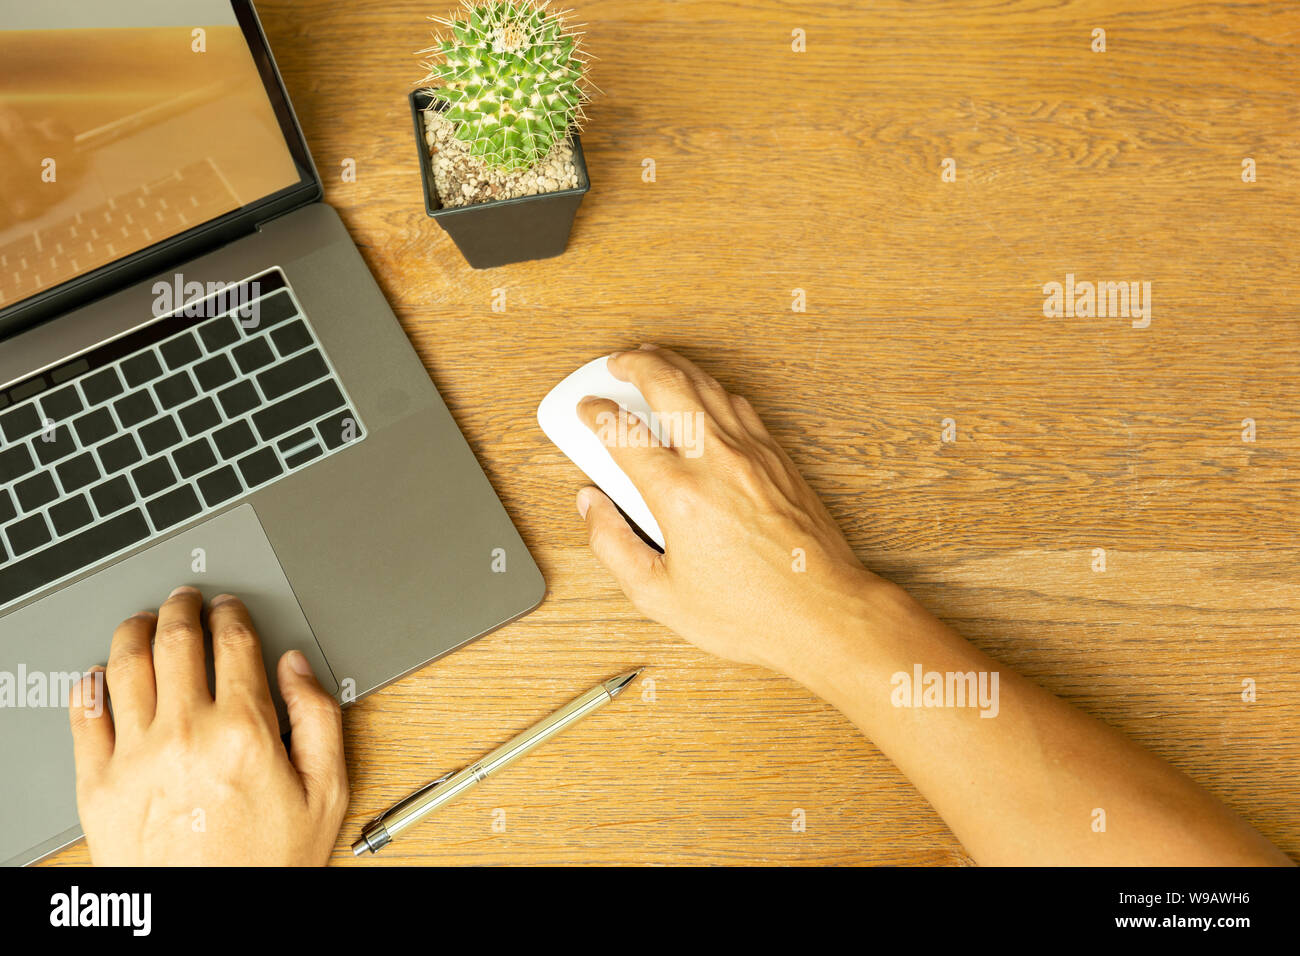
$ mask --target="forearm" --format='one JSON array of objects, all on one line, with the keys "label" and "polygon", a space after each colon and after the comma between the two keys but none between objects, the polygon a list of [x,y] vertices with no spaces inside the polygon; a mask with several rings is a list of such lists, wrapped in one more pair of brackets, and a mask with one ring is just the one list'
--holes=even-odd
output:
[{"label": "forearm", "polygon": [[[932,616],[898,588],[871,577],[821,620],[817,631],[792,643],[793,653],[777,667],[841,710],[901,769],[935,807],[976,860],[986,864],[1238,865],[1291,862],[1253,829],[1186,776],[1115,731],[992,660]],[[933,679],[914,686],[918,667],[922,674],[967,675],[936,686]],[[976,687],[975,699],[960,700],[961,691]]]}]

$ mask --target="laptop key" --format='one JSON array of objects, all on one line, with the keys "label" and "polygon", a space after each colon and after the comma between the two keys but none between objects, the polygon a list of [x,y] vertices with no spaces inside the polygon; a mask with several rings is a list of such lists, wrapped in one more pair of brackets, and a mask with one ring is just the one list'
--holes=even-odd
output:
[{"label": "laptop key", "polygon": [[327,417],[316,424],[316,428],[327,448],[331,451],[343,445],[361,437],[361,427],[351,410],[346,408]]},{"label": "laptop key", "polygon": [[285,458],[286,467],[291,470],[295,469],[321,455],[323,450],[320,445],[314,442],[311,446],[303,449]]},{"label": "laptop key", "polygon": [[213,434],[213,440],[221,457],[226,460],[230,460],[255,446],[257,441],[247,421],[241,420],[223,428]]},{"label": "laptop key", "polygon": [[50,464],[73,453],[76,449],[76,444],[67,425],[59,426],[51,432],[44,432],[39,436],[33,439],[34,450],[39,461],[43,464]]},{"label": "laptop key", "polygon": [[233,349],[231,353],[240,369],[245,374],[249,374],[268,365],[274,360],[274,356],[264,336],[251,340]]},{"label": "laptop key", "polygon": [[110,474],[121,470],[139,461],[142,456],[132,435],[126,434],[105,443],[96,449],[101,464],[105,473]]},{"label": "laptop key", "polygon": [[326,364],[318,351],[313,350],[301,354],[269,369],[258,376],[257,381],[267,399],[272,401],[300,387],[325,376],[328,372]]},{"label": "laptop key", "polygon": [[91,523],[93,516],[88,502],[84,494],[61,502],[50,509],[49,515],[57,535],[63,537]]},{"label": "laptop key", "polygon": [[214,507],[240,494],[243,490],[238,476],[233,466],[227,465],[198,479],[197,484],[205,502],[208,507]]},{"label": "laptop key", "polygon": [[329,378],[272,405],[262,409],[252,415],[254,425],[264,441],[268,441],[320,418],[344,405],[345,401],[336,383]]},{"label": "laptop key", "polygon": [[236,373],[227,356],[221,353],[195,366],[193,370],[200,388],[206,392],[211,392],[235,379]]},{"label": "laptop key", "polygon": [[227,416],[233,418],[240,416],[261,404],[259,397],[251,382],[246,380],[237,383],[218,393],[218,398]]},{"label": "laptop key", "polygon": [[148,513],[156,528],[160,531],[179,523],[197,514],[202,510],[202,506],[193,487],[189,485],[182,486],[151,500],[146,503]]},{"label": "laptop key", "polygon": [[313,440],[314,436],[312,430],[308,428],[304,428],[286,437],[279,440],[277,444],[282,453],[291,451]]},{"label": "laptop key", "polygon": [[56,469],[57,475],[66,494],[76,491],[98,480],[101,476],[93,456],[89,451],[83,453],[58,465]]},{"label": "laptop key", "polygon": [[101,516],[107,516],[135,502],[136,496],[129,482],[125,476],[117,476],[90,489],[90,495],[95,507]]},{"label": "laptop key", "polygon": [[74,387],[70,386],[54,392],[48,393],[40,399],[41,410],[49,421],[63,421],[83,410],[82,402]]},{"label": "laptop key", "polygon": [[151,395],[146,391],[141,390],[128,395],[114,403],[114,408],[123,427],[132,428],[155,415],[158,409]]},{"label": "laptop key", "polygon": [[272,448],[266,447],[242,458],[237,463],[245,483],[251,488],[255,487],[280,475],[283,470]]},{"label": "laptop key", "polygon": [[217,459],[206,438],[200,438],[195,441],[176,449],[172,454],[173,460],[182,478],[189,478],[206,470],[217,464]]},{"label": "laptop key", "polygon": [[0,566],[0,604],[6,604],[37,589],[97,563],[107,557],[149,537],[150,531],[142,512],[137,508],[91,526],[25,559],[12,561]]},{"label": "laptop key", "polygon": [[107,408],[98,408],[72,421],[73,427],[83,447],[89,447],[117,432],[117,428]]},{"label": "laptop key", "polygon": [[20,506],[25,512],[30,512],[58,498],[59,494],[52,475],[48,472],[40,472],[18,483],[13,489]]},{"label": "laptop key", "polygon": [[18,498],[18,505],[24,511],[34,511],[43,505],[47,505],[59,496],[59,489],[55,485],[55,477],[47,471],[41,471],[13,486],[14,497]]},{"label": "laptop key", "polygon": [[204,324],[197,330],[205,348],[209,353],[216,352],[230,345],[239,340],[239,332],[233,320],[229,317],[220,317]]},{"label": "laptop key", "polygon": [[139,438],[146,454],[153,455],[158,453],[179,443],[183,439],[173,417],[169,415],[153,421],[141,427],[138,431]]},{"label": "laptop key", "polygon": [[0,451],[0,482],[6,485],[10,484],[33,469],[35,465],[29,450],[24,444]]},{"label": "laptop key", "polygon": [[210,398],[203,398],[198,401],[186,406],[180,410],[178,414],[187,436],[193,437],[209,430],[221,423],[222,419],[214,401]]},{"label": "laptop key", "polygon": [[169,460],[164,457],[152,460],[132,470],[131,475],[135,482],[141,497],[150,497],[172,486],[177,481]]},{"label": "laptop key", "polygon": [[186,333],[162,344],[159,349],[168,368],[173,371],[191,363],[201,357],[202,352],[197,341],[192,334]]},{"label": "laptop key", "polygon": [[241,323],[248,334],[267,329],[287,319],[297,315],[297,311],[287,291],[282,290],[255,302],[251,305],[253,316]]},{"label": "laptop key", "polygon": [[42,426],[41,418],[34,405],[28,404],[14,409],[0,416],[0,429],[7,441],[13,442],[40,430]]},{"label": "laptop key", "polygon": [[128,386],[132,388],[136,388],[160,376],[163,370],[156,355],[151,352],[146,352],[129,357],[121,362],[121,370]]},{"label": "laptop key", "polygon": [[154,386],[154,391],[159,401],[164,409],[170,409],[195,397],[197,393],[195,387],[188,374],[183,371],[158,382]]},{"label": "laptop key", "polygon": [[303,321],[300,319],[276,329],[271,334],[272,340],[279,354],[286,357],[312,344],[312,337]]},{"label": "laptop key", "polygon": [[47,543],[52,539],[43,514],[36,514],[8,526],[5,530],[12,552],[16,557],[33,550]]},{"label": "laptop key", "polygon": [[85,373],[91,367],[87,359],[76,359],[49,372],[51,380],[54,384],[61,384]]},{"label": "laptop key", "polygon": [[87,377],[81,381],[81,387],[87,401],[93,406],[107,401],[122,393],[123,387],[117,372],[114,368],[110,367]]},{"label": "laptop key", "polygon": [[0,524],[6,523],[17,516],[17,510],[11,498],[10,493],[6,490],[0,487]]}]

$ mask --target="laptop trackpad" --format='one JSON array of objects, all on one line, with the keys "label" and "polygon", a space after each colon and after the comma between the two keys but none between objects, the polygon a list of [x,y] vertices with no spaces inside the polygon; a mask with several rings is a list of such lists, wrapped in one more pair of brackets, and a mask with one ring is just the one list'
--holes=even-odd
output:
[{"label": "laptop trackpad", "polygon": [[[198,587],[206,599],[224,592],[238,595],[249,610],[263,645],[263,655],[282,732],[288,729],[274,671],[280,655],[294,647],[305,654],[324,689],[337,696],[339,688],[250,503],[228,511],[0,619],[0,676],[23,674],[29,689],[35,678],[54,688],[52,676],[83,672],[95,664],[106,664],[114,628],[121,621],[141,609],[155,609],[172,588],[183,583]],[[0,707],[0,862],[76,826],[73,760],[65,701],[40,700],[27,690],[26,699],[4,700]],[[26,688],[11,683],[11,689],[22,699]],[[211,680],[211,643],[208,641],[209,676]]]}]

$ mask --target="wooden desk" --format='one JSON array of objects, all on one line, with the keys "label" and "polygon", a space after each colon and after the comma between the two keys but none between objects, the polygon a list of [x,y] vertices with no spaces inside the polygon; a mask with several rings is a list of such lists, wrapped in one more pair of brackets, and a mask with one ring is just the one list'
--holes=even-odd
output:
[{"label": "wooden desk", "polygon": [[[969,859],[925,800],[837,713],[785,679],[711,658],[637,615],[590,554],[572,500],[581,478],[535,427],[534,406],[550,386],[589,357],[647,339],[676,347],[751,399],[836,514],[867,564],[905,585],[983,649],[1132,735],[1204,783],[1292,856],[1300,854],[1300,475],[1297,358],[1300,9],[1295,3],[1086,2],[905,4],[583,0],[600,88],[583,141],[593,182],[564,258],[474,273],[423,210],[406,98],[432,15],[451,2],[263,0],[263,20],[327,188],[549,581],[550,595],[538,612],[351,708],[345,721],[354,800],[334,860],[344,864],[362,822],[420,781],[471,760],[599,679],[647,662],[655,699],[624,698],[368,863],[964,863]],[[1070,274],[1094,281],[1151,282],[1152,322],[1139,330],[1127,319],[1044,318],[1042,286]],[[791,30],[806,30],[807,52],[791,52]],[[1106,53],[1091,52],[1093,28],[1106,29]],[[1244,157],[1256,160],[1258,182],[1241,181]],[[807,312],[791,311],[794,288],[806,289]],[[493,290],[506,289],[507,312],[492,311]],[[339,177],[346,158],[357,161],[355,184]],[[956,441],[941,442],[942,420],[955,421]],[[1106,571],[1093,571],[1093,548],[1106,549]],[[656,161],[656,182],[642,181],[643,159]],[[1255,419],[1256,441],[1242,442],[1244,418]],[[1256,681],[1257,701],[1241,700],[1245,678]],[[940,179],[947,157],[956,160],[956,182]],[[791,829],[794,810],[806,812],[806,833]]]}]

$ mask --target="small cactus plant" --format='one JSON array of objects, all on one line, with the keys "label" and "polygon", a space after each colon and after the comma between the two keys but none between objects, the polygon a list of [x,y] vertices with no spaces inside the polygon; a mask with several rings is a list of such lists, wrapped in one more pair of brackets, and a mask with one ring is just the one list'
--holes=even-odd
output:
[{"label": "small cactus plant", "polygon": [[582,105],[587,99],[586,62],[580,50],[580,35],[569,30],[564,13],[549,10],[549,0],[464,0],[458,19],[431,18],[447,30],[423,54],[437,57],[422,64],[429,72],[424,80],[434,108],[441,104],[446,118],[455,125],[455,137],[468,144],[471,154],[498,171],[511,172],[532,168],[570,133],[582,116]]}]

